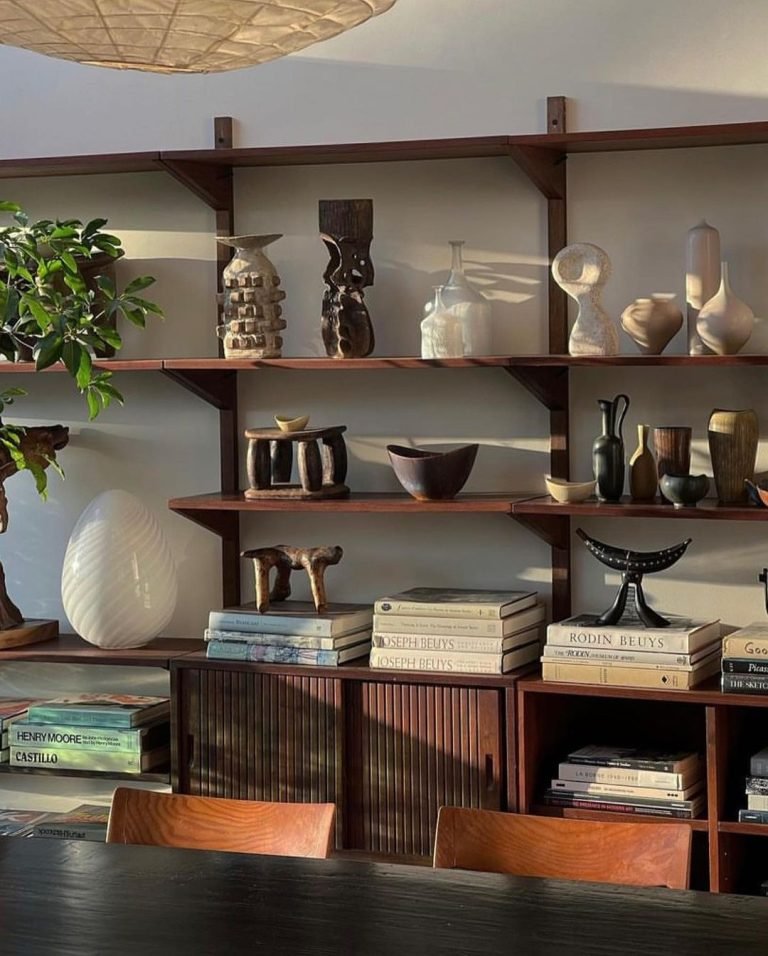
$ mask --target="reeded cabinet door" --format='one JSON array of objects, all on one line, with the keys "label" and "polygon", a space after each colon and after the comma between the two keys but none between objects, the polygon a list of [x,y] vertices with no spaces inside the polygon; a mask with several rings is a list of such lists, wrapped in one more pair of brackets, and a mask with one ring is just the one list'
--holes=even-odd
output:
[{"label": "reeded cabinet door", "polygon": [[178,718],[175,790],[196,795],[259,800],[337,803],[338,830],[341,834],[342,820],[341,766],[342,752],[341,695],[339,680],[231,670],[180,668],[175,672]]},{"label": "reeded cabinet door", "polygon": [[431,853],[438,808],[442,805],[495,809],[502,809],[502,691],[496,689],[412,684],[397,684],[369,681],[346,688],[345,712],[348,720],[347,773],[353,765],[347,809],[346,846],[382,853],[423,855]]}]

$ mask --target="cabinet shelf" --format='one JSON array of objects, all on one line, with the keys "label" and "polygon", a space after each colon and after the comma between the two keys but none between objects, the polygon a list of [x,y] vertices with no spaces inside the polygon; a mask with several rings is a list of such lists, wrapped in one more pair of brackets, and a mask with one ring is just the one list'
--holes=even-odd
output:
[{"label": "cabinet shelf", "polygon": [[768,836],[768,824],[746,823],[742,823],[734,821],[720,821],[717,828],[720,833],[733,834],[747,836],[758,836],[763,837]]},{"label": "cabinet shelf", "polygon": [[142,647],[110,650],[97,647],[87,642],[77,635],[66,634],[48,641],[0,651],[0,662],[60,663],[159,667],[167,669],[174,658],[194,653],[205,647],[203,640],[159,638]]},{"label": "cabinet shelf", "polygon": [[523,693],[548,694],[582,696],[593,698],[618,698],[665,702],[679,702],[709,705],[744,706],[759,708],[768,708],[768,695],[756,695],[729,693],[725,694],[720,689],[718,676],[711,677],[692,689],[682,689],[640,688],[624,686],[611,686],[596,684],[575,684],[545,681],[539,676],[521,677],[517,689]]},{"label": "cabinet shelf", "polygon": [[626,497],[617,503],[601,502],[595,499],[567,504],[558,503],[548,496],[529,498],[514,503],[513,514],[523,516],[559,516],[629,518],[654,518],[671,519],[768,521],[768,509],[752,505],[720,505],[716,499],[704,499],[697,506],[678,508],[659,502],[632,502]]},{"label": "cabinet shelf", "polygon": [[0,764],[0,774],[15,775],[32,775],[81,778],[97,778],[140,781],[147,782],[170,783],[170,769],[167,767],[154,771],[142,773],[128,773],[57,769],[13,767],[6,764]]},{"label": "cabinet shelf", "polygon": [[640,814],[624,813],[601,810],[590,810],[582,808],[560,807],[551,806],[547,804],[534,804],[531,809],[532,813],[538,815],[564,817],[572,819],[593,820],[608,822],[634,823],[638,822],[645,823],[678,824],[683,823],[691,826],[695,831],[707,831],[709,824],[707,818],[688,819]]}]

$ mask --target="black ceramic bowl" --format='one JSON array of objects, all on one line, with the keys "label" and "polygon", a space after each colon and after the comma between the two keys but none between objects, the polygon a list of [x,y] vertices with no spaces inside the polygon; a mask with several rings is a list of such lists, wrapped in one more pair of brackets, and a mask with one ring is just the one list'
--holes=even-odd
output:
[{"label": "black ceramic bowl", "polygon": [[705,475],[682,475],[664,474],[660,481],[660,489],[665,498],[672,502],[675,508],[680,508],[688,506],[694,506],[705,497],[709,489],[710,479]]},{"label": "black ceramic bowl", "polygon": [[426,501],[451,499],[456,496],[466,482],[472,469],[478,449],[478,443],[459,447],[446,452],[440,452],[396,445],[386,446],[395,475],[408,493],[418,500]]}]

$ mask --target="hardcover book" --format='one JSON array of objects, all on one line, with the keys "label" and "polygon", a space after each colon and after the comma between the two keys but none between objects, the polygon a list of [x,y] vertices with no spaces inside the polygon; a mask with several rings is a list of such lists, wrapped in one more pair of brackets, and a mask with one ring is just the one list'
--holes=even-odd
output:
[{"label": "hardcover book", "polygon": [[423,588],[414,588],[377,600],[373,611],[380,616],[389,614],[434,617],[482,618],[501,619],[515,612],[523,610],[536,604],[537,592],[457,589]]},{"label": "hardcover book", "polygon": [[674,615],[667,615],[671,623],[668,628],[646,628],[641,625],[620,625],[606,626],[597,624],[597,615],[583,614],[549,625],[547,629],[547,643],[586,649],[599,649],[652,651],[675,654],[690,654],[720,639],[720,621],[698,621]]},{"label": "hardcover book", "polygon": [[80,840],[101,841],[105,840],[110,807],[91,804],[81,804],[72,810],[61,813],[50,813],[45,815],[44,819],[32,826],[31,836],[41,838],[55,838],[71,840]]},{"label": "hardcover book", "polygon": [[721,679],[721,689],[723,693],[744,693],[760,695],[768,694],[768,674],[751,674],[723,673]]},{"label": "hardcover book", "polygon": [[457,636],[451,635],[400,633],[373,633],[372,640],[373,646],[391,650],[405,650],[427,652],[437,651],[443,653],[471,653],[500,654],[525,645],[534,640],[541,642],[540,627],[534,627],[505,637]]},{"label": "hardcover book", "polygon": [[263,613],[257,611],[254,602],[218,611],[211,611],[209,617],[209,628],[215,630],[231,630],[265,634],[310,635],[321,637],[332,637],[371,627],[373,612],[371,605],[330,603],[322,613],[318,613],[311,602],[287,601],[271,604],[269,610]]},{"label": "hardcover book", "polygon": [[206,628],[204,635],[206,641],[240,642],[255,645],[264,646],[298,648],[312,650],[338,650],[370,639],[370,629],[365,628],[347,633],[329,637],[304,635],[262,634],[252,632],[225,630]]},{"label": "hardcover book", "polygon": [[753,623],[728,634],[723,641],[723,658],[749,659],[768,660],[768,625],[761,623]]},{"label": "hardcover book", "polygon": [[68,697],[62,697],[40,702],[29,707],[28,716],[29,723],[128,728],[135,727],[170,714],[170,703],[168,698],[148,696],[105,694],[82,694]]},{"label": "hardcover book", "polygon": [[631,665],[640,666],[654,666],[690,669],[701,661],[714,654],[719,654],[721,645],[719,640],[689,654],[679,654],[654,651],[586,648],[574,646],[547,644],[543,651],[543,657],[554,660],[575,661],[581,660],[594,663]]},{"label": "hardcover book", "polygon": [[545,792],[549,796],[563,797],[577,800],[593,804],[600,804],[611,802],[626,804],[638,807],[654,807],[661,806],[695,813],[704,804],[703,794],[688,800],[671,800],[659,797],[653,798],[648,798],[624,796],[610,797],[606,795],[594,794],[578,791],[549,789]]},{"label": "hardcover book", "polygon": [[683,773],[701,765],[700,757],[696,752],[680,751],[667,752],[637,748],[627,748],[596,745],[588,745],[567,754],[569,762],[597,766],[627,769],[646,770],[669,773]]},{"label": "hardcover book", "polygon": [[703,785],[703,780],[699,780],[686,789],[669,789],[641,786],[624,785],[613,783],[598,783],[561,779],[552,779],[551,784],[551,791],[570,791],[574,793],[585,793],[591,795],[601,795],[607,798],[617,797],[645,798],[657,802],[661,800],[671,800],[675,801],[688,800],[695,796],[701,789]]},{"label": "hardcover book", "polygon": [[13,722],[26,716],[29,707],[34,704],[39,703],[39,698],[35,699],[0,698],[0,734],[5,735],[8,729]]},{"label": "hardcover book", "polygon": [[700,815],[704,808],[704,800],[694,805],[694,809],[687,810],[662,804],[654,805],[638,805],[631,803],[605,800],[598,802],[558,794],[545,794],[544,801],[547,805],[620,813],[670,817],[682,819],[693,819]]},{"label": "hardcover book", "polygon": [[768,748],[764,748],[751,756],[750,761],[750,775],[758,777],[768,777]]},{"label": "hardcover book", "polygon": [[[574,664],[597,665],[602,665],[611,670],[615,669],[620,672],[621,668],[643,668],[648,670],[667,671],[678,671],[686,673],[693,673],[702,668],[707,668],[710,674],[716,672],[721,662],[719,641],[714,649],[709,649],[707,654],[696,657],[693,663],[681,664],[674,661],[675,655],[650,653],[645,655],[641,652],[637,653],[638,661],[616,660],[600,661],[588,656],[591,652],[580,652],[581,656],[570,656],[566,658],[562,658],[556,655],[546,655],[546,649],[541,659],[543,663],[569,662]],[[661,657],[667,659],[660,663],[644,658]],[[716,668],[709,667],[714,663],[718,664]],[[565,647],[558,650],[571,650]]]},{"label": "hardcover book", "polygon": [[739,822],[750,823],[768,824],[768,810],[757,810],[741,809],[739,811],[738,818]]},{"label": "hardcover book", "polygon": [[747,796],[747,807],[749,810],[760,811],[768,811],[768,794],[762,793],[758,794],[750,793]]},{"label": "hardcover book", "polygon": [[493,654],[487,653],[449,653],[403,650],[391,650],[375,647],[371,650],[370,663],[371,668],[433,672],[474,674],[501,674],[537,660],[540,653],[540,643],[538,639],[530,643],[506,653]]},{"label": "hardcover book", "polygon": [[675,690],[692,688],[705,679],[720,671],[720,659],[718,655],[701,666],[697,666],[692,670],[657,669],[640,667],[615,667],[611,665],[590,664],[582,662],[569,662],[546,660],[542,665],[542,679],[548,681],[583,684],[598,684],[608,686],[622,686],[643,687]]},{"label": "hardcover book", "polygon": [[0,809],[0,836],[28,836],[32,830],[32,825],[45,818],[48,814],[44,811],[7,809]]},{"label": "hardcover book", "polygon": [[747,795],[754,794],[768,794],[768,778],[759,776],[750,776],[746,778],[745,785],[745,792]]},{"label": "hardcover book", "polygon": [[54,748],[64,748],[88,751],[117,751],[127,753],[137,753],[159,746],[169,745],[170,725],[168,719],[160,722],[129,730],[122,730],[115,728],[52,724],[38,724],[27,721],[18,721],[11,726],[9,740],[11,745],[23,747]]},{"label": "hardcover book", "polygon": [[699,764],[685,773],[663,772],[611,767],[602,767],[591,765],[565,762],[559,764],[558,772],[559,778],[566,781],[646,787],[662,790],[686,790],[702,779],[703,769]]},{"label": "hardcover book", "polygon": [[418,615],[386,613],[373,615],[373,629],[375,633],[384,634],[434,635],[467,638],[492,638],[501,639],[528,629],[545,621],[546,609],[543,604],[536,604],[530,607],[515,612],[502,618],[450,617],[434,617]]},{"label": "hardcover book", "polygon": [[238,660],[267,663],[301,664],[333,667],[366,656],[370,649],[370,640],[339,650],[315,650],[296,647],[276,647],[262,646],[239,642],[208,641],[206,656],[211,659]]},{"label": "hardcover book", "polygon": [[141,773],[150,771],[168,763],[170,759],[170,750],[168,746],[160,747],[141,753],[114,751],[88,751],[64,748],[49,748],[17,747],[11,746],[10,759],[11,766],[23,768],[38,768],[56,770],[77,770],[106,773]]},{"label": "hardcover book", "polygon": [[727,674],[768,675],[768,658],[764,659],[750,659],[724,658],[722,661],[722,671]]}]

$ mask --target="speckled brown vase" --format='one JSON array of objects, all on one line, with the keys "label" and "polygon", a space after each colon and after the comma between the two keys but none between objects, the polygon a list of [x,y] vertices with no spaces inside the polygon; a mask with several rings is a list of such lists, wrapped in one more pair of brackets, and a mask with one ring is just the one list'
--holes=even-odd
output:
[{"label": "speckled brown vase", "polygon": [[748,501],[745,480],[753,480],[755,467],[758,441],[758,419],[754,410],[737,410],[715,409],[710,416],[708,427],[708,437],[715,484],[719,501],[723,503],[739,503]]}]

